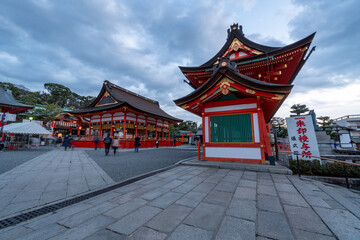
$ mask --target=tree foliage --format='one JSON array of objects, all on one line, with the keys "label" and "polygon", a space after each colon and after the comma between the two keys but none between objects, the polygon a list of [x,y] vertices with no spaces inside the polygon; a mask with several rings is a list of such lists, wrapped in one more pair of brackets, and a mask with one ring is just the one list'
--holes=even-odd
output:
[{"label": "tree foliage", "polygon": [[198,129],[197,123],[192,121],[188,121],[190,120],[179,123],[173,124],[170,125],[170,136],[174,137],[175,136],[178,134],[179,130],[189,131],[193,131],[191,132],[196,133]]},{"label": "tree foliage", "polygon": [[272,129],[275,131],[278,137],[286,137],[287,135],[287,129],[285,123],[285,119],[280,117],[273,117],[271,120]]},{"label": "tree foliage", "polygon": [[291,111],[289,112],[293,114],[289,116],[299,116],[306,113],[306,115],[309,111],[309,110],[306,106],[305,104],[295,104],[291,106]]},{"label": "tree foliage", "polygon": [[52,83],[45,83],[44,85],[45,91],[37,91],[33,92],[21,86],[17,86],[11,83],[5,82],[0,82],[0,84],[7,85],[13,96],[17,101],[24,104],[36,106],[35,108],[23,114],[19,114],[20,118],[25,118],[32,117],[36,120],[41,120],[48,121],[60,112],[62,111],[62,108],[66,108],[79,109],[87,107],[95,98],[91,96],[82,96],[78,94],[73,92],[67,87],[60,84]]}]

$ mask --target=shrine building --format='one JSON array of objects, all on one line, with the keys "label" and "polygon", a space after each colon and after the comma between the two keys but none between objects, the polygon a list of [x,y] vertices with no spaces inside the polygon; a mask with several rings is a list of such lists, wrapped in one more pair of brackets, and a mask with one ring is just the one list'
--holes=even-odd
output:
[{"label": "shrine building", "polygon": [[[78,119],[88,119],[89,128],[83,130],[86,136],[80,138],[75,142],[75,146],[82,147],[92,147],[94,144],[94,140],[97,136],[102,144],[102,138],[110,134],[111,137],[115,136],[119,136],[120,142],[122,148],[130,148],[134,147],[134,138],[138,135],[141,139],[141,147],[151,147],[155,146],[155,140],[159,138],[159,146],[171,146],[172,144],[170,137],[169,125],[183,121],[168,114],[161,109],[158,102],[147,98],[118,86],[106,80],[105,80],[101,90],[96,99],[87,107],[83,109],[70,112],[70,114]],[[85,123],[80,121],[81,125]]]},{"label": "shrine building", "polygon": [[290,93],[295,78],[313,50],[305,57],[315,33],[299,41],[283,47],[273,47],[261,45],[245,38],[242,27],[235,23],[228,30],[227,41],[218,53],[206,63],[196,67],[179,67],[188,80],[188,84],[194,88],[193,92],[181,98],[173,101],[180,107],[202,117],[203,143],[203,160],[264,163],[267,157],[273,156],[269,138],[270,131],[269,123],[272,118]]}]

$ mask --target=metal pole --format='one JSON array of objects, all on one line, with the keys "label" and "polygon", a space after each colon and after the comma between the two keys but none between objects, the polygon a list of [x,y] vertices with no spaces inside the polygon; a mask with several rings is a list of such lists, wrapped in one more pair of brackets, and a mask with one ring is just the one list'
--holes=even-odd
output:
[{"label": "metal pole", "polygon": [[343,165],[345,178],[346,179],[346,183],[348,190],[350,187],[348,177],[347,168],[345,162]]},{"label": "metal pole", "polygon": [[297,161],[297,165],[298,173],[299,177],[301,177],[300,168],[299,159],[297,154],[296,157]]}]

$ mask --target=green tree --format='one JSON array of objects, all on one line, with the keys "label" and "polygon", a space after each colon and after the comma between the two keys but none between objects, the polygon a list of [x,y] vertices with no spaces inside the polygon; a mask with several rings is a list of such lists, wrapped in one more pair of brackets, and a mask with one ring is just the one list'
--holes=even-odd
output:
[{"label": "green tree", "polygon": [[69,88],[59,84],[53,83],[45,83],[44,86],[45,90],[46,89],[50,95],[49,101],[48,104],[52,104],[60,106],[62,108],[66,107],[67,104],[70,97],[72,93],[70,89]]},{"label": "green tree", "polygon": [[56,115],[63,111],[62,110],[59,106],[53,104],[49,104],[42,107],[37,107],[27,112],[26,113],[24,117],[28,119],[29,117],[33,117],[34,120],[41,120],[47,123],[48,122],[52,121]]},{"label": "green tree", "polygon": [[287,135],[287,129],[285,123],[285,119],[280,117],[274,117],[271,119],[271,123],[272,127],[276,132],[278,137],[286,137]]},{"label": "green tree", "polygon": [[325,131],[325,128],[329,127],[330,119],[330,117],[328,116],[321,116],[316,118],[321,121],[317,123],[322,127],[323,131]]},{"label": "green tree", "polygon": [[303,114],[308,112],[309,110],[306,106],[305,104],[295,104],[291,106],[291,111],[289,112],[294,114],[290,115],[291,116],[299,116]]}]

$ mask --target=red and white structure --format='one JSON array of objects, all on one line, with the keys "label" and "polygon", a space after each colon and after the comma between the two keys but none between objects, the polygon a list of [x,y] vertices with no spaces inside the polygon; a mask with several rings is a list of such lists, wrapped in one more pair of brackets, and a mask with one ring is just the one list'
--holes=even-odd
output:
[{"label": "red and white structure", "polygon": [[269,122],[289,94],[293,86],[291,84],[299,71],[306,61],[305,55],[313,39],[313,34],[297,42],[284,47],[270,47],[255,43],[244,37],[241,26],[234,24],[228,31],[227,41],[219,52],[209,61],[198,67],[179,67],[188,80],[188,84],[195,89],[189,95],[173,101],[179,106],[197,115],[202,117],[203,133],[203,159],[215,161],[228,161],[258,163],[265,163],[265,158],[273,156],[269,138],[270,131]]}]

